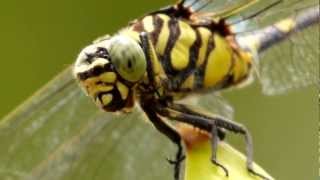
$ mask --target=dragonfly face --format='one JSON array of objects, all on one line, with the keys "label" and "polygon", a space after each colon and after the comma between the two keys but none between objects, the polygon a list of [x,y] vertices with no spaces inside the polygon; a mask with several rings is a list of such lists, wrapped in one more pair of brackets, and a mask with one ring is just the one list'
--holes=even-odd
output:
[{"label": "dragonfly face", "polygon": [[113,112],[130,108],[134,105],[133,87],[144,75],[146,71],[146,63],[143,51],[137,42],[134,41],[128,37],[122,35],[117,35],[115,36],[95,43],[83,49],[78,57],[74,67],[74,74],[82,87],[88,96],[92,97],[95,103],[104,110]]}]

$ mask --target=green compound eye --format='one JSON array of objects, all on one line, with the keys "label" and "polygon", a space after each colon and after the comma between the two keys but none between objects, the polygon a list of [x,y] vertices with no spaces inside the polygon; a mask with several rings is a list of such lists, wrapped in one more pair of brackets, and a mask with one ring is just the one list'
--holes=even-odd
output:
[{"label": "green compound eye", "polygon": [[139,44],[130,38],[125,36],[124,36],[119,35],[112,38],[110,44],[109,52],[111,59],[112,64],[114,65],[118,73],[126,80],[133,82],[140,80],[145,73],[146,71],[146,65],[147,67],[145,56],[143,51]]}]

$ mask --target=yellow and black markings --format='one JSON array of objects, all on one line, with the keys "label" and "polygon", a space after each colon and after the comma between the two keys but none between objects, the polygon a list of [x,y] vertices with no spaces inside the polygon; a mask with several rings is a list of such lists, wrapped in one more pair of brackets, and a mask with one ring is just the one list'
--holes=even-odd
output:
[{"label": "yellow and black markings", "polygon": [[[247,169],[252,173],[262,178],[268,179],[252,170],[252,139],[245,127],[222,117],[215,117],[207,116],[193,110],[186,105],[176,103],[176,99],[182,98],[188,95],[210,90],[216,91],[231,87],[240,85],[252,77],[252,68],[254,64],[254,52],[266,47],[282,38],[290,32],[300,26],[307,26],[308,22],[303,20],[309,18],[288,19],[268,28],[277,36],[273,37],[265,32],[259,33],[267,38],[261,40],[255,36],[247,36],[245,40],[253,40],[246,46],[239,46],[240,40],[236,38],[232,29],[225,19],[236,14],[257,2],[256,0],[249,0],[236,3],[231,7],[224,9],[218,12],[206,13],[198,13],[198,11],[210,4],[212,0],[182,0],[177,4],[148,14],[143,17],[131,22],[128,27],[113,36],[107,36],[96,41],[81,52],[75,64],[74,73],[81,85],[100,107],[107,111],[122,111],[132,108],[136,101],[156,128],[179,147],[174,161],[170,161],[175,167],[175,179],[179,180],[180,164],[184,158],[180,135],[173,126],[164,121],[163,117],[192,125],[210,133],[214,139],[212,146],[212,162],[223,169],[228,176],[228,170],[217,161],[216,153],[218,140],[223,140],[223,136],[218,136],[219,132],[224,129],[244,135],[247,143]],[[302,21],[296,24],[294,20]],[[319,13],[314,16],[319,18]]]},{"label": "yellow and black markings", "polygon": [[234,49],[224,37],[232,35],[228,31],[228,26],[222,22],[219,24],[213,24],[214,22],[205,26],[193,26],[185,20],[171,17],[164,13],[148,15],[129,27],[128,31],[143,32],[148,32],[153,45],[158,54],[161,67],[165,71],[165,76],[170,78],[172,83],[169,86],[172,91],[194,91],[206,88],[227,87],[239,83],[239,79],[246,77],[250,74],[250,59],[244,59],[240,56],[236,55],[240,49]]}]

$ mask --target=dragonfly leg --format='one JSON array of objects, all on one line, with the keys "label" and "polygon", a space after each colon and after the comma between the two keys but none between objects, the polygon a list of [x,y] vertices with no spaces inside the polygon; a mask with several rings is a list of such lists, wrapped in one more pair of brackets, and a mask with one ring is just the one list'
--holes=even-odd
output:
[{"label": "dragonfly leg", "polygon": [[156,61],[157,57],[154,56],[156,56],[153,52],[153,47],[151,43],[150,39],[147,32],[143,32],[141,33],[140,34],[140,39],[142,48],[146,57],[147,65],[147,75],[151,85],[154,86],[154,81],[155,73],[153,68],[153,64],[152,61]]},{"label": "dragonfly leg", "polygon": [[180,176],[181,163],[182,163],[185,158],[185,156],[183,152],[183,148],[181,142],[181,138],[178,132],[172,127],[158,116],[154,110],[154,104],[146,101],[145,102],[141,102],[141,106],[144,111],[148,117],[148,118],[152,123],[158,131],[159,131],[168,137],[173,143],[177,145],[178,149],[176,153],[176,156],[174,160],[168,160],[170,164],[174,165],[174,178],[175,180],[179,180]]},{"label": "dragonfly leg", "polygon": [[244,135],[246,144],[247,168],[249,172],[265,180],[268,180],[268,178],[254,171],[253,166],[253,149],[252,138],[248,130],[242,125],[227,119],[220,117],[210,117],[194,111],[184,105],[178,104],[169,104],[167,107],[159,105],[157,107],[157,112],[161,115],[175,120],[181,122],[187,123],[194,126],[206,131],[212,134],[213,138],[212,143],[212,162],[222,168],[223,168],[227,176],[228,174],[227,169],[217,162],[216,156],[217,146],[219,139],[217,135],[218,133],[218,128],[222,128],[232,132],[237,133]]},{"label": "dragonfly leg", "polygon": [[226,167],[225,167],[220,163],[218,162],[217,157],[217,152],[219,140],[218,131],[218,129],[214,123],[213,123],[212,127],[211,132],[212,137],[211,142],[212,151],[211,158],[212,163],[223,169],[227,177],[229,176],[229,173]]},{"label": "dragonfly leg", "polygon": [[[178,149],[176,153],[176,156],[174,160],[167,159],[170,164],[174,165],[174,176],[175,180],[179,180],[181,165],[181,164],[185,158],[183,151],[183,148],[181,142],[181,138],[178,132],[172,127],[167,123],[162,120],[156,113],[153,107],[155,103],[156,99],[152,97],[150,98],[145,98],[145,99],[141,101],[141,106],[144,111],[147,115],[149,119],[153,124],[156,128],[158,130],[162,133],[166,135],[171,141],[177,145]],[[141,32],[140,35],[141,44],[144,52],[146,56],[147,64],[147,73],[151,86],[156,93],[155,81],[154,76],[155,78],[155,73],[153,67],[153,62],[157,61],[157,59],[156,54],[152,53],[154,52],[154,48],[148,35],[149,34],[145,32]]]},{"label": "dragonfly leg", "polygon": [[[211,118],[201,113],[194,110],[193,110],[185,105],[181,104],[169,104],[170,108],[175,109],[178,111],[183,112],[188,114],[192,114],[198,116],[208,118],[210,119]],[[217,132],[219,139],[220,140],[224,140],[224,139],[226,135],[225,129],[220,127],[217,127]]]}]

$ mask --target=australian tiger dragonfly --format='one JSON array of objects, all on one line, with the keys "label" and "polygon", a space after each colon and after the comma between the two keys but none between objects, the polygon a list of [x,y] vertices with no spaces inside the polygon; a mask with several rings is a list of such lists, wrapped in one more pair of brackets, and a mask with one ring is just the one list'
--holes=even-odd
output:
[{"label": "australian tiger dragonfly", "polygon": [[[230,120],[231,109],[215,94],[225,89],[236,88],[249,84],[256,73],[262,85],[263,92],[267,94],[275,94],[317,83],[319,47],[313,45],[319,34],[315,27],[305,28],[319,23],[319,4],[311,1],[310,5],[284,1],[264,2],[253,0],[225,1],[197,0],[186,0],[147,14],[142,17],[130,22],[128,26],[112,36],[103,36],[82,50],[75,64],[69,69],[59,75],[32,98],[2,121],[0,125],[1,156],[0,177],[10,178],[43,179],[77,177],[92,179],[103,177],[103,171],[88,172],[80,170],[84,163],[89,167],[96,162],[89,158],[99,148],[118,152],[125,148],[127,154],[136,154],[146,145],[139,146],[141,142],[157,143],[159,147],[166,142],[158,140],[150,142],[152,131],[147,128],[143,122],[134,119],[141,119],[145,115],[157,129],[169,138],[179,148],[173,161],[175,168],[175,179],[179,179],[180,163],[184,157],[179,135],[167,119],[190,124],[196,127],[212,133],[214,148],[219,139],[217,135],[227,131],[244,134],[247,145],[247,169],[253,174],[263,177],[252,169],[252,141],[248,131],[244,126]],[[111,158],[106,155],[101,163],[109,164],[107,177],[113,176],[122,179],[135,179],[131,171],[135,171],[133,158],[147,159],[162,150],[148,146],[148,151],[139,152],[141,157],[125,155]],[[208,104],[216,116],[208,116],[193,110],[193,106],[202,104],[187,105],[179,100],[186,99],[190,96],[194,96],[203,103]],[[273,50],[271,46],[280,47],[279,42],[288,39],[292,51],[288,52]],[[262,17],[275,16],[284,13],[289,18],[270,21],[268,27]],[[228,169],[218,161],[215,154],[217,149],[212,148],[212,162],[228,174]],[[79,89],[74,77],[74,75],[85,92],[100,108],[110,113],[99,111]],[[264,61],[260,54],[270,49],[279,55]],[[119,166],[129,173],[120,175],[111,170]],[[315,37],[307,37],[302,34],[306,31],[315,32]],[[28,152],[39,154],[39,160],[28,156]],[[153,178],[154,174],[145,174],[145,179]],[[113,115],[114,111],[120,111],[120,115]],[[140,110],[132,109],[137,104]],[[297,38],[290,40],[291,34]],[[302,48],[307,45],[314,48]],[[100,165],[92,165],[98,169]],[[133,142],[139,139],[139,144]],[[289,3],[292,7],[286,7]]]}]

